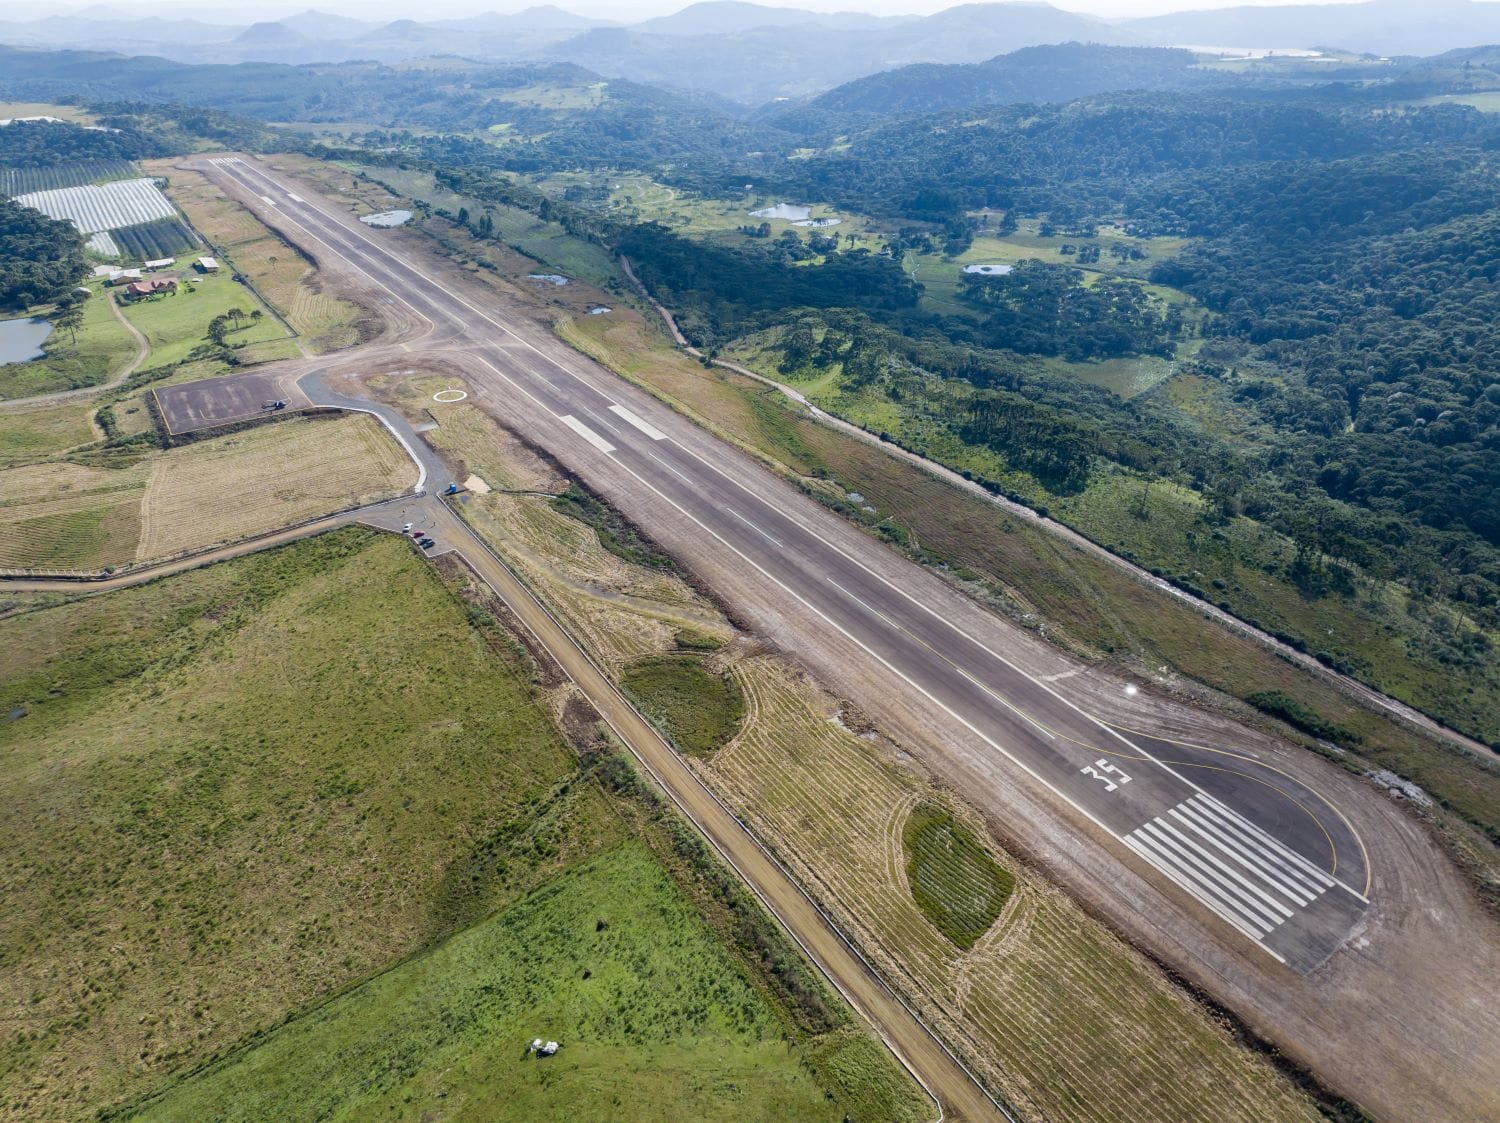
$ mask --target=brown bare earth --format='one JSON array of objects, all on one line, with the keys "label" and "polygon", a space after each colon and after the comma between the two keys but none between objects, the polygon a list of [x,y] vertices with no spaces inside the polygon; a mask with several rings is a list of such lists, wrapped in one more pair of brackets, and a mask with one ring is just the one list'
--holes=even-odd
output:
[{"label": "brown bare earth", "polygon": [[[1472,1120],[1500,1115],[1495,1071],[1500,1068],[1500,1004],[1495,1001],[1500,934],[1470,887],[1419,821],[1374,787],[1300,748],[1150,687],[1127,699],[1118,673],[1080,664],[1032,631],[983,611],[816,504],[780,488],[776,499],[827,541],[899,586],[920,586],[929,603],[965,620],[973,635],[1037,679],[1066,674],[1070,697],[1126,727],[1254,752],[1322,793],[1344,814],[1366,843],[1375,879],[1372,905],[1352,939],[1321,966],[1302,976],[1249,953],[1237,936],[1204,918],[1203,912],[1014,770],[976,750],[970,735],[852,643],[791,611],[784,590],[764,581],[604,458],[582,455],[573,470],[666,548],[764,640],[797,656],[829,690],[852,700],[939,787],[964,792],[1008,853],[1068,888],[1086,909],[1236,1012],[1251,1029],[1346,1095],[1391,1118]],[[554,343],[534,309],[509,299],[504,289],[423,251],[420,232],[408,231],[395,243],[443,286],[499,313],[529,345],[591,378],[607,377]],[[474,404],[515,426],[530,422],[525,406],[493,379],[493,372],[454,346],[436,357],[464,371]],[[679,423],[672,435],[710,456],[726,454]],[[747,405],[756,426],[778,425],[776,418]],[[671,374],[685,389],[694,385],[683,368]],[[363,366],[375,355],[349,355]]]}]

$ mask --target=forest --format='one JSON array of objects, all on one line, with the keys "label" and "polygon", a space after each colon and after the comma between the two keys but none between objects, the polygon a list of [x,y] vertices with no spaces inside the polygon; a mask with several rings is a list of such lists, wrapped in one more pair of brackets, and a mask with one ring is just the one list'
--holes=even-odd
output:
[{"label": "forest", "polygon": [[81,236],[71,223],[51,219],[37,211],[19,205],[8,199],[0,198],[0,308],[15,310],[57,299],[78,283],[88,272]]}]

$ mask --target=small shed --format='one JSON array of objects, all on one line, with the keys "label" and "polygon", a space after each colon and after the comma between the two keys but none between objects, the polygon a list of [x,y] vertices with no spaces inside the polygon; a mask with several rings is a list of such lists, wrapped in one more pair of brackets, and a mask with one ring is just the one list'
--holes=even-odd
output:
[{"label": "small shed", "polygon": [[200,272],[205,273],[215,273],[219,271],[220,266],[215,257],[208,256],[204,256],[197,259],[194,264],[196,269]]},{"label": "small shed", "polygon": [[143,265],[147,271],[154,272],[158,270],[172,266],[176,263],[176,259],[172,257],[168,257],[160,259],[147,261]]}]

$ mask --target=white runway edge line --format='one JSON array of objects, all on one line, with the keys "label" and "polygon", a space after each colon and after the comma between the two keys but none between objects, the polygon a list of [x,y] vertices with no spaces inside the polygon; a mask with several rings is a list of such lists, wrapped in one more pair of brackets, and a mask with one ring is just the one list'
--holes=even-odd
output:
[{"label": "white runway edge line", "polygon": [[639,430],[655,442],[667,439],[667,435],[633,412],[622,405],[614,404],[609,407],[609,411]]},{"label": "white runway edge line", "polygon": [[1309,907],[1336,883],[1333,878],[1215,799],[1195,795],[1125,836],[1124,841],[1140,855],[1256,941],[1261,940],[1295,915],[1295,910]]},{"label": "white runway edge line", "polygon": [[[1040,776],[1035,770],[995,741],[981,732],[978,728],[925,691],[907,676],[856,638],[838,623],[768,573],[751,559],[695,518],[678,504],[659,490],[638,474],[627,467],[626,471],[660,498],[696,523],[710,535],[743,558],[747,563],[787,591],[791,595],[865,651],[872,657],[927,697],[952,717],[970,729],[973,733],[1046,787],[1108,835],[1118,839],[1119,835],[1110,829],[1096,816],[1076,800]],[[433,286],[451,297],[458,303],[491,324],[503,333],[512,337],[547,362],[587,386],[592,390],[609,400],[608,395],[568,368],[543,352],[532,344],[491,317],[468,303],[437,282],[432,281]],[[922,603],[902,590],[895,590],[960,634],[974,642],[1008,666],[1012,667],[1025,677],[1035,682],[1034,678],[1018,668],[1014,668],[1012,664],[969,635],[965,631],[943,617],[929,606]],[[826,545],[847,558],[856,565],[892,588],[897,588],[881,575],[877,574],[857,558],[852,557],[839,547],[823,538],[817,532],[786,512],[780,512],[801,528],[810,532]],[[710,470],[721,476],[773,511],[778,510],[771,502],[723,472],[690,449],[684,448],[685,452]],[[475,355],[497,375],[532,400],[547,413],[552,412],[514,380],[506,375],[481,355]],[[269,177],[262,175],[252,168],[237,159],[232,158],[228,160],[213,161],[227,167],[231,163],[240,165],[252,174],[269,181]],[[1236,928],[1242,928],[1220,909],[1205,901],[1210,910]],[[1177,885],[1183,885],[1181,879],[1155,862],[1150,863]],[[1257,940],[1253,943],[1264,952],[1280,962],[1286,962],[1281,956]],[[373,241],[357,232],[343,231],[358,240],[378,249]],[[1065,704],[1077,710],[1076,706],[1050,689],[1047,691],[1060,699]],[[1105,726],[1107,731],[1123,741],[1127,740],[1113,730]],[[581,429],[585,428],[573,417],[570,424]],[[1097,724],[1104,726],[1104,723],[1090,715],[1084,714]],[[355,262],[355,268],[369,276],[371,275]],[[1189,782],[1189,786],[1206,796],[1198,786]],[[653,454],[647,454],[660,465],[664,463]],[[408,265],[412,272],[425,277],[420,271]],[[315,232],[307,232],[317,240],[323,241]],[[1366,898],[1351,889],[1349,891],[1362,900]],[[412,309],[417,315],[425,317],[421,311],[413,307]],[[1160,766],[1161,762],[1143,753]],[[1176,776],[1172,769],[1162,766],[1166,770]],[[1203,900],[1198,894],[1194,893],[1195,899]],[[1043,684],[1037,683],[1045,689],[1049,689]],[[674,469],[673,474],[682,475]],[[409,303],[402,299],[401,303]]]},{"label": "white runway edge line", "polygon": [[560,415],[559,420],[585,439],[598,450],[605,453],[612,453],[616,451],[615,447],[573,415]]}]

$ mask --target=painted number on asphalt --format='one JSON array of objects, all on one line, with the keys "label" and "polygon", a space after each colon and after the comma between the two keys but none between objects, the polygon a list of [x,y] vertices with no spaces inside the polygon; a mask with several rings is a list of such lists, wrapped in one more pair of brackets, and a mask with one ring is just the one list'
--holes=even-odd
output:
[{"label": "painted number on asphalt", "polygon": [[1085,766],[1080,770],[1082,774],[1099,780],[1105,784],[1107,792],[1113,792],[1120,786],[1130,782],[1131,777],[1102,757],[1091,765]]}]

